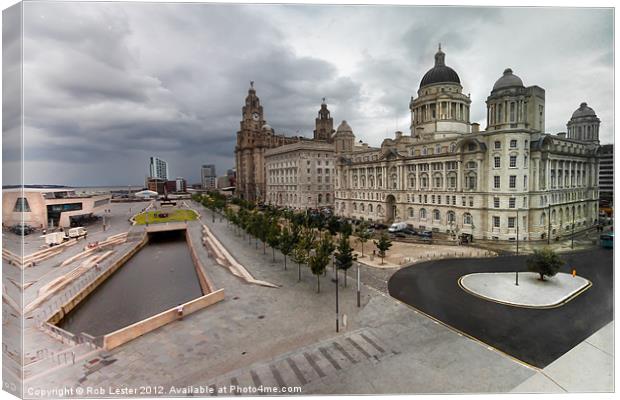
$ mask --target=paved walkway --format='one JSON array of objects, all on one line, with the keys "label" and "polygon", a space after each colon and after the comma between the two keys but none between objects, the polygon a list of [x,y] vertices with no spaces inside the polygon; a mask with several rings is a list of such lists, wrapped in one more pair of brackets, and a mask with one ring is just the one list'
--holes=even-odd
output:
[{"label": "paved walkway", "polygon": [[589,392],[614,392],[614,323],[611,322],[551,364],[528,379],[513,389],[513,393],[538,393]]}]

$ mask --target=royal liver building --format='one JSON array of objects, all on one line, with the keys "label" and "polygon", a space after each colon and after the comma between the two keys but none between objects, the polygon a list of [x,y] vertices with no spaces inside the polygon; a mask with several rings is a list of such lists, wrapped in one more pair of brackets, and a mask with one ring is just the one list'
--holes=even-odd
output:
[{"label": "royal liver building", "polygon": [[343,121],[334,136],[337,159],[334,206],[337,215],[366,220],[389,222],[406,222],[417,228],[458,234],[466,233],[478,238],[506,240],[515,240],[518,231],[520,240],[546,240],[570,233],[574,227],[576,232],[596,224],[598,212],[597,163],[599,120],[592,109],[583,102],[567,124],[567,133],[545,134],[545,90],[537,86],[525,86],[522,80],[508,68],[496,82],[486,100],[487,112],[486,130],[481,131],[478,124],[470,122],[470,97],[462,93],[462,88],[458,74],[445,64],[445,55],[440,49],[435,55],[435,65],[422,78],[416,98],[411,97],[411,136],[396,132],[395,137],[385,139],[379,148],[356,145],[352,129]]}]

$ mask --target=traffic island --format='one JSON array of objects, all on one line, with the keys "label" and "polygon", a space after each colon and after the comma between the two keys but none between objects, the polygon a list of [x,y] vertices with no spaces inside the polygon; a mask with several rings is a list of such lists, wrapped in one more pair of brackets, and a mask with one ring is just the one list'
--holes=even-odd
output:
[{"label": "traffic island", "polygon": [[559,307],[565,304],[585,291],[593,285],[590,281],[582,277],[565,273],[558,273],[552,277],[541,280],[539,274],[532,272],[490,272],[486,273],[476,273],[463,276],[458,280],[459,286],[468,293],[486,300],[515,307],[519,307],[543,309]]}]

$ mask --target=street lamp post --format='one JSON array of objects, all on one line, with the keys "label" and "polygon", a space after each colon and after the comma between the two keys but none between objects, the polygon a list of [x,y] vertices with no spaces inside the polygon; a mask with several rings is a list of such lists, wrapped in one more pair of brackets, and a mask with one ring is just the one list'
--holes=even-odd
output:
[{"label": "street lamp post", "polygon": [[516,253],[518,256],[519,252],[519,209],[517,209],[516,212],[516,236],[517,234],[516,243]]},{"label": "street lamp post", "polygon": [[551,226],[551,204],[549,201],[548,208],[547,218],[548,220],[548,228],[547,243],[550,244]]},{"label": "street lamp post", "polygon": [[571,249],[575,248],[574,247],[574,237],[575,219],[575,207],[573,204],[572,209],[572,224],[571,243]]},{"label": "street lamp post", "polygon": [[360,269],[360,265],[358,261],[357,263],[357,306],[360,307],[361,305],[361,288]]},{"label": "street lamp post", "polygon": [[336,283],[335,281],[336,287],[336,332],[339,332],[339,289],[338,274],[336,270]]}]

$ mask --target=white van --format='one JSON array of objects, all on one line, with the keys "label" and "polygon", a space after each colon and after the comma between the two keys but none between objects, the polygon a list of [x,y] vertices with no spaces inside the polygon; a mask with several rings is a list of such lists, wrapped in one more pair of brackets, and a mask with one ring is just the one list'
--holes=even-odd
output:
[{"label": "white van", "polygon": [[86,237],[87,235],[87,231],[85,228],[81,227],[77,227],[75,228],[70,228],[68,231],[68,237],[71,238],[75,238]]},{"label": "white van", "polygon": [[67,237],[66,237],[64,232],[56,232],[41,236],[41,237],[45,239],[45,243],[51,247],[55,245],[58,245],[62,243],[69,238]]},{"label": "white van", "polygon": [[388,228],[388,232],[393,233],[399,232],[404,230],[407,228],[407,224],[403,222],[399,222],[401,223],[394,223]]}]

